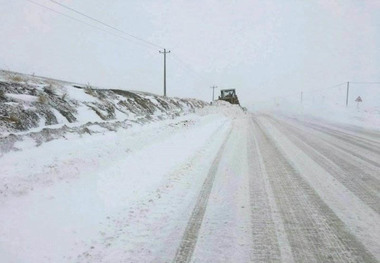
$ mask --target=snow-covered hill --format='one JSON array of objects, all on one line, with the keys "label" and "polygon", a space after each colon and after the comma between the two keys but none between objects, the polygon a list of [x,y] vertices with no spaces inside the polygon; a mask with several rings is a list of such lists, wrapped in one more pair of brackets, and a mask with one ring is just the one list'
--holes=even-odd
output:
[{"label": "snow-covered hill", "polygon": [[106,130],[115,130],[121,127],[125,128],[137,123],[141,124],[158,120],[169,119],[191,112],[195,109],[204,107],[206,103],[199,100],[191,99],[168,98],[148,93],[111,89],[101,89],[90,86],[21,74],[7,71],[0,71],[0,152],[7,152],[11,150],[17,150],[14,143],[26,138],[31,139],[38,145],[45,141],[51,140],[58,137],[65,137],[69,133],[81,134],[86,133],[97,133]]}]

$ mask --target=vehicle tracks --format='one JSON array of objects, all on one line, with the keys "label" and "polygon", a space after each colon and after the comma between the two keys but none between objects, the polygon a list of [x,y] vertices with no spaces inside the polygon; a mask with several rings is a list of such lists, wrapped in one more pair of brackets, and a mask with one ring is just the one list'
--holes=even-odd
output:
[{"label": "vehicle tracks", "polygon": [[348,230],[345,225],[319,196],[298,171],[292,166],[273,140],[266,132],[264,127],[254,119],[255,127],[259,150],[263,158],[265,167],[275,198],[278,207],[282,216],[287,237],[289,241],[295,262],[378,262],[366,249]]},{"label": "vehicle tracks", "polygon": [[380,190],[380,182],[376,175],[380,173],[380,169],[375,169],[373,174],[366,169],[362,168],[356,161],[337,150],[323,142],[314,136],[309,134],[306,135],[297,129],[279,121],[271,118],[269,118],[270,122],[277,128],[285,134],[287,134],[288,138],[298,147],[313,159],[317,163],[326,170],[340,182],[371,208],[378,213],[380,213],[380,198],[379,194]]},{"label": "vehicle tracks", "polygon": [[[279,212],[275,203],[273,191],[270,186],[269,180],[265,174],[265,167],[263,167],[263,162],[254,133],[254,128],[252,120],[250,124],[251,133],[249,133],[250,137],[248,139],[247,154],[249,161],[249,186],[250,192],[251,214],[252,233],[253,245],[251,256],[253,262],[285,262],[284,258],[285,254],[289,254],[290,260],[292,259],[290,247],[288,243],[281,217],[278,217]],[[281,248],[279,245],[279,239],[281,242]]]},{"label": "vehicle tracks", "polygon": [[328,134],[333,137],[342,141],[344,141],[372,152],[378,154],[380,154],[380,152],[379,148],[380,144],[378,141],[361,137],[356,135],[348,134],[348,133],[333,129],[315,124],[309,123],[302,123],[300,122],[303,126],[308,127],[326,134]]},{"label": "vehicle tracks", "polygon": [[184,233],[178,249],[177,249],[175,257],[172,262],[190,262],[198,238],[198,234],[201,227],[204,216],[207,206],[208,201],[216,175],[218,165],[223,155],[224,149],[231,134],[233,128],[231,128],[227,135],[214,160],[210,168],[207,176],[203,184],[195,205]]},{"label": "vehicle tracks", "polygon": [[[340,140],[336,138],[337,137],[324,132],[323,130],[318,130],[308,126],[299,121],[296,122],[297,125],[291,124],[287,122],[282,121],[280,122],[286,124],[286,126],[291,127],[301,132],[305,132],[305,130],[300,128],[300,126],[305,128],[311,132],[315,134],[316,133],[321,136],[316,136],[325,142],[338,148],[374,166],[380,168],[380,163],[379,161],[380,155],[372,151],[362,147],[357,145],[358,144],[353,144],[351,140]],[[280,120],[275,119],[270,116],[266,116],[278,122]],[[371,137],[374,139],[371,141],[375,140],[375,137]],[[380,148],[380,142],[378,142],[379,146]]]}]

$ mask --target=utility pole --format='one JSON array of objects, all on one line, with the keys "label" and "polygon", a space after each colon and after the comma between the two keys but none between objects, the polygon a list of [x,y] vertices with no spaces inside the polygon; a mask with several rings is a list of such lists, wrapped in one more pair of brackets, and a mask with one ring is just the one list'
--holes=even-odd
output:
[{"label": "utility pole", "polygon": [[164,54],[164,97],[166,97],[166,54],[170,53],[170,51],[166,51],[166,49],[163,50],[165,51],[159,51],[159,53]]},{"label": "utility pole", "polygon": [[212,99],[212,103],[214,100],[214,90],[219,87],[215,86],[212,86],[211,88],[213,89]]},{"label": "utility pole", "polygon": [[348,106],[348,102],[349,92],[349,82],[347,82],[347,87],[346,100],[346,108]]}]

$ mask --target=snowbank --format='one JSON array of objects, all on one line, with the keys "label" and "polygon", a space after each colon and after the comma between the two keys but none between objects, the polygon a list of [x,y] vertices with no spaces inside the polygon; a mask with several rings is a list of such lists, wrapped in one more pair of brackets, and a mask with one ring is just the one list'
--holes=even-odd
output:
[{"label": "snowbank", "polygon": [[0,71],[0,117],[0,137],[14,133],[46,128],[56,125],[74,124],[81,126],[88,122],[103,122],[114,121],[135,120],[144,118],[151,121],[171,118],[192,112],[197,108],[205,106],[205,102],[193,99],[169,98],[147,93],[110,89],[100,89],[84,85],[14,73]]},{"label": "snowbank", "polygon": [[197,109],[196,113],[200,115],[217,114],[221,114],[227,117],[234,118],[240,117],[244,115],[245,113],[242,108],[238,105],[231,104],[228,102],[220,100],[218,100],[213,102],[210,106],[202,107],[204,108]]},{"label": "snowbank", "polygon": [[160,120],[170,119],[194,112],[196,109],[204,107],[207,103],[194,99],[168,98],[148,93],[132,91],[96,89],[87,85],[81,85],[60,81],[24,75],[15,73],[10,77],[4,72],[0,72],[0,112],[0,155],[10,151],[16,151],[22,149],[17,145],[25,145],[18,143],[24,140],[29,142],[28,145],[34,145],[38,146],[45,142],[60,138],[77,137],[86,134],[93,134],[119,130],[119,129],[154,122]]}]

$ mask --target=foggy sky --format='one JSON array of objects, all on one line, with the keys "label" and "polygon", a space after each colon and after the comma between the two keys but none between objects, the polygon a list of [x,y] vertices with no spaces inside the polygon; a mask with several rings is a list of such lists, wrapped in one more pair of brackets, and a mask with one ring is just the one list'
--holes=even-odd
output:
[{"label": "foggy sky", "polygon": [[[236,88],[242,104],[247,105],[277,96],[322,88],[346,81],[380,81],[380,1],[370,0],[344,0],[340,1],[328,0],[315,1],[289,0],[168,0],[140,1],[120,0],[105,1],[95,0],[58,0],[63,3],[129,33],[171,50],[168,56],[168,96],[194,97],[210,101],[212,93],[211,84],[224,88]],[[127,41],[48,11],[25,0],[0,0],[0,30],[1,34],[0,49],[0,68],[46,76],[104,87],[146,91],[162,95],[163,56],[158,53],[158,48],[150,47],[132,39]],[[92,24],[96,24],[47,0],[32,0]],[[108,31],[113,30],[97,25]]]}]

